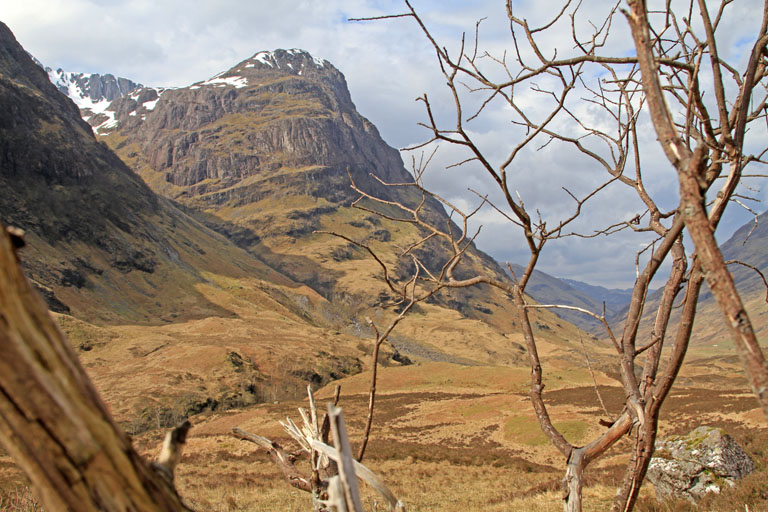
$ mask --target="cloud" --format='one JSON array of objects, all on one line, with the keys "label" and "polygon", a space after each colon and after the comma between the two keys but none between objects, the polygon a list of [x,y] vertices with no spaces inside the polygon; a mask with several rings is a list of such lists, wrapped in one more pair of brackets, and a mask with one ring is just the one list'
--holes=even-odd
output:
[{"label": "cloud", "polygon": [[[299,0],[288,2],[221,0],[179,0],[118,2],[111,0],[0,0],[0,14],[25,48],[47,65],[75,71],[111,73],[153,86],[183,86],[211,77],[262,50],[299,47],[330,61],[344,73],[357,109],[377,125],[385,141],[398,148],[429,140],[430,133],[416,124],[426,120],[424,104],[414,99],[427,93],[441,127],[450,125],[456,117],[432,48],[412,18],[368,22],[349,22],[348,18],[403,13],[406,5],[393,0]],[[553,142],[537,150],[547,139],[541,136],[517,156],[508,170],[512,189],[552,227],[572,214],[575,204],[563,187],[580,198],[608,178],[603,168],[569,144]],[[553,274],[609,286],[630,286],[635,277],[634,254],[652,238],[628,232],[611,237],[571,238],[550,243],[544,250],[539,268]],[[456,56],[463,32],[469,49],[474,43],[475,22],[483,17],[478,36],[481,51],[512,64],[516,56],[503,2],[496,0],[413,0],[414,5],[440,45]],[[452,169],[448,166],[471,156],[459,148],[442,143],[425,183],[447,199],[468,208],[479,200],[468,188],[486,195],[500,207],[505,201],[486,172],[475,162]],[[496,99],[468,128],[490,162],[499,167],[527,132],[511,123],[513,110]],[[580,218],[569,229],[585,234],[641,212],[644,208],[630,187],[616,182],[585,204]],[[641,119],[641,157],[647,190],[665,209],[674,206],[677,195],[677,180],[659,146],[646,116]],[[474,226],[484,225],[477,245],[501,261],[523,262],[527,252],[519,230],[491,209],[480,212]],[[744,61],[744,35],[757,32],[756,0],[734,2],[718,30],[722,54]],[[566,15],[550,33],[541,33],[541,52],[562,57],[578,51],[570,40],[570,20]],[[514,14],[538,26],[550,22],[561,2],[514,0]],[[575,22],[578,35],[585,38],[593,25],[600,25],[613,0],[584,2]],[[621,14],[615,18],[606,46],[613,55],[633,55],[634,49],[626,22]],[[520,87],[515,97],[534,119],[542,120],[553,100],[542,93]],[[594,104],[576,101],[570,110],[589,127],[608,129],[612,121]],[[735,228],[749,220],[749,213],[739,207],[729,209],[720,238],[724,241]],[[564,113],[552,125],[577,137],[585,131]],[[488,76],[502,79],[506,71],[487,56],[479,61]],[[764,128],[748,134],[747,148],[758,153],[767,137]],[[480,96],[462,93],[467,103],[464,118],[481,106]],[[743,192],[768,199],[762,179]],[[611,153],[596,140],[583,142],[609,160]],[[651,9],[664,7],[666,0],[649,0]],[[521,53],[526,62],[537,62],[533,52]],[[540,79],[537,85],[547,89],[554,81]],[[584,78],[601,78],[599,68]],[[583,89],[575,96],[590,97]],[[762,212],[764,204],[750,205]],[[766,173],[756,166],[755,173]]]}]

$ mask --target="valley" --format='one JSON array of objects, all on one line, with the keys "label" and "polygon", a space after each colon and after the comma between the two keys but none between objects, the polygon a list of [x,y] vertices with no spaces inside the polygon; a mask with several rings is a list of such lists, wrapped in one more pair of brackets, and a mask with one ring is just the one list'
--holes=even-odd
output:
[{"label": "valley", "polygon": [[[5,25],[0,24],[0,104],[10,106],[0,113],[0,221],[24,229],[26,245],[19,253],[26,275],[42,296],[113,416],[141,453],[152,458],[166,430],[188,417],[194,426],[175,481],[182,495],[196,510],[307,510],[311,497],[290,487],[265,453],[231,436],[234,426],[292,445],[277,421],[298,417],[297,407],[305,407],[308,384],[322,404],[332,399],[337,384],[354,444],[363,432],[372,366],[379,365],[378,400],[367,464],[384,478],[412,510],[559,510],[563,457],[542,431],[530,402],[531,372],[524,331],[511,295],[489,285],[448,289],[413,307],[389,338],[375,363],[371,360],[375,335],[397,317],[402,303],[382,279],[381,267],[361,246],[369,247],[403,284],[411,277],[410,249],[428,236],[422,227],[397,220],[396,209],[363,202],[370,211],[355,208],[358,195],[349,182],[386,201],[420,208],[424,218],[460,233],[459,222],[434,198],[420,196],[398,152],[386,144],[373,124],[357,112],[342,71],[302,50],[262,51],[207,80],[176,88],[149,88],[127,79],[47,70],[27,55]],[[712,295],[703,291],[690,349],[662,416],[659,436],[685,433],[702,423],[724,428],[743,445],[759,466],[745,484],[703,501],[700,510],[721,510],[733,503],[767,502],[768,431]],[[528,309],[544,367],[544,396],[555,425],[571,444],[583,445],[605,430],[598,420],[614,421],[623,411],[625,394],[616,371],[618,358],[600,323],[580,314]],[[606,300],[607,317],[616,333],[630,300],[627,291],[601,288],[535,271],[527,290],[529,302],[577,306],[598,313]],[[625,438],[587,470],[584,510],[605,510],[612,502],[627,460],[631,442]],[[767,212],[721,246],[727,260],[741,260],[766,272]],[[762,343],[768,326],[764,288],[749,268],[732,271]],[[455,272],[461,278],[483,274],[513,286],[508,270],[470,242]],[[435,240],[414,249],[425,273],[439,274],[451,259],[450,247]],[[0,450],[0,491],[26,487],[30,483],[6,453]],[[683,502],[657,503],[647,483],[635,510],[695,510]],[[638,338],[651,339],[653,317],[643,316]],[[364,503],[375,511],[375,495],[367,488]],[[659,293],[648,295],[648,312],[659,301]],[[521,276],[523,267],[513,264],[508,269]]]}]

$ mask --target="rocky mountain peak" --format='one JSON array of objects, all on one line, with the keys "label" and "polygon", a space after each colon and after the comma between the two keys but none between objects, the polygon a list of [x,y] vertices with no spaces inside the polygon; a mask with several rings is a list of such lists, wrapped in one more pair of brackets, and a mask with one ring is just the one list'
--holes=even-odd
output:
[{"label": "rocky mountain peak", "polygon": [[144,89],[142,85],[122,77],[116,77],[112,74],[84,73],[66,71],[61,68],[54,70],[33,57],[33,61],[46,72],[52,84],[63,94],[73,101],[78,107],[84,120],[94,127],[94,131],[99,132],[99,128],[109,128],[115,124],[115,115],[109,108],[112,102],[137,90]]},{"label": "rocky mountain peak", "polygon": [[220,73],[207,80],[198,82],[188,88],[194,91],[203,88],[223,88],[230,87],[238,89],[268,85],[278,80],[283,83],[280,92],[294,94],[305,92],[309,83],[322,86],[330,94],[331,104],[327,105],[331,110],[355,110],[343,74],[328,61],[312,56],[309,52],[299,49],[279,49],[271,51],[260,51],[226,71]]},{"label": "rocky mountain peak", "polygon": [[299,49],[292,49],[288,50],[278,49],[274,51],[260,51],[248,60],[250,62],[245,66],[254,67],[267,67],[285,70],[287,67],[289,71],[299,75],[303,74],[305,66],[308,70],[325,68],[326,66],[333,67],[328,61],[312,56],[309,52]]},{"label": "rocky mountain peak", "polygon": [[110,102],[131,92],[143,86],[123,77],[116,77],[111,74],[98,74],[70,72],[59,68],[55,70],[49,67],[44,67],[50,78],[59,90],[70,98],[81,107],[104,101]]},{"label": "rocky mountain peak", "polygon": [[250,176],[284,173],[285,169],[333,168],[343,182],[345,195],[350,195],[346,167],[360,168],[365,177],[371,169],[380,168],[383,176],[398,175],[397,182],[408,176],[396,151],[383,144],[374,126],[357,113],[342,73],[327,61],[315,57],[305,51],[293,49],[261,52],[210,78],[182,88],[168,89],[139,88],[113,102],[107,109],[88,119],[99,135],[116,134],[128,145],[135,144],[133,154],[141,157],[148,169],[163,174],[162,182],[183,187],[201,185],[187,194],[216,200],[210,194],[217,190],[223,190]]}]

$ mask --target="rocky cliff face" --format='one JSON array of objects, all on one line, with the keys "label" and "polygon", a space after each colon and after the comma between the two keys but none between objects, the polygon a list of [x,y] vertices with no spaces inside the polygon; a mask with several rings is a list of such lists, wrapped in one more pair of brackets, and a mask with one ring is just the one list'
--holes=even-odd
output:
[{"label": "rocky cliff face", "polygon": [[[185,88],[160,90],[142,88],[113,102],[110,108],[116,114],[111,128],[99,127],[99,133],[156,191],[207,215],[207,222],[235,239],[281,272],[320,291],[328,298],[343,296],[348,303],[373,306],[379,293],[359,284],[357,277],[369,278],[373,270],[364,255],[331,236],[314,234],[318,230],[338,230],[357,238],[381,242],[382,250],[394,256],[394,246],[405,246],[421,234],[414,227],[390,222],[349,207],[358,196],[350,187],[350,175],[360,187],[379,196],[416,206],[422,197],[411,187],[386,187],[371,174],[388,183],[412,183],[413,177],[404,167],[398,152],[383,141],[374,125],[356,111],[342,73],[328,62],[298,49],[258,53],[226,71]],[[456,292],[443,304],[460,308],[463,314],[480,317],[491,309],[474,302],[490,301],[486,292]],[[504,275],[496,263],[479,251],[472,250],[466,268]],[[421,253],[431,268],[439,269],[448,256],[436,243]],[[443,226],[448,219],[439,203],[429,198],[425,213]],[[101,119],[90,121],[96,127]]]},{"label": "rocky cliff face", "polygon": [[112,102],[144,86],[128,79],[107,74],[103,75],[97,74],[71,72],[65,71],[60,68],[55,70],[46,66],[32,56],[30,56],[39,67],[43,68],[56,88],[78,106],[85,121],[89,122],[97,133],[101,125],[107,128],[114,126],[115,113],[109,109]]},{"label": "rocky cliff face", "polygon": [[[271,271],[224,239],[190,218],[158,196],[101,141],[97,140],[75,104],[62,94],[17,42],[8,28],[0,23],[0,221],[23,228],[27,232],[28,246],[22,254],[27,273],[46,297],[51,308],[60,312],[69,312],[90,320],[152,322],[189,315],[229,314],[196,292],[193,287],[203,281],[202,274],[217,267],[219,272],[242,276],[246,267],[256,276]],[[227,253],[238,263],[213,261],[216,253]],[[188,307],[182,307],[181,298],[189,301]]]},{"label": "rocky cliff face", "polygon": [[357,112],[351,100],[343,75],[329,63],[298,50],[278,50],[258,53],[229,70],[210,79],[182,89],[161,90],[145,89],[118,100],[111,107],[116,113],[114,131],[128,138],[123,143],[134,144],[151,170],[162,174],[166,183],[185,188],[183,200],[194,202],[201,206],[235,202],[246,203],[258,198],[259,184],[245,187],[242,181],[246,178],[273,179],[282,182],[299,180],[314,183],[315,196],[328,196],[337,203],[339,180],[345,193],[349,190],[346,168],[367,180],[367,174],[372,171],[385,180],[398,181],[413,179],[405,172],[397,152],[383,143],[375,127]]},{"label": "rocky cliff face", "polygon": [[49,67],[44,67],[50,79],[62,93],[70,97],[78,105],[77,98],[95,103],[105,100],[110,102],[128,94],[138,88],[143,86],[123,77],[116,77],[110,74],[101,75],[97,74],[69,72],[65,71],[60,68],[55,70]]}]

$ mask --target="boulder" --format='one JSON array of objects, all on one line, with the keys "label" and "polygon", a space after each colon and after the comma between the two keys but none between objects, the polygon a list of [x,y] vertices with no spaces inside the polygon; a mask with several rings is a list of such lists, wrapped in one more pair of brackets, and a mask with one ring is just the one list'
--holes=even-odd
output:
[{"label": "boulder", "polygon": [[718,493],[726,486],[733,486],[736,480],[754,471],[754,462],[733,439],[721,429],[708,426],[700,426],[685,436],[672,436],[659,443],[649,465],[647,476],[655,487],[657,499],[661,500],[669,496],[686,499],[694,503],[698,502],[704,495],[710,492]]}]

